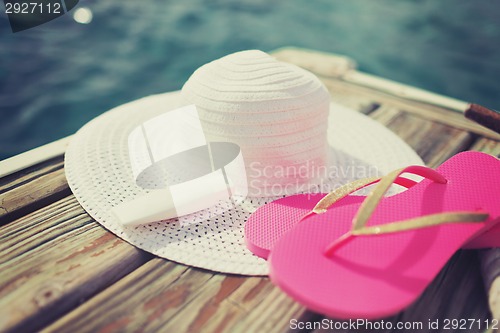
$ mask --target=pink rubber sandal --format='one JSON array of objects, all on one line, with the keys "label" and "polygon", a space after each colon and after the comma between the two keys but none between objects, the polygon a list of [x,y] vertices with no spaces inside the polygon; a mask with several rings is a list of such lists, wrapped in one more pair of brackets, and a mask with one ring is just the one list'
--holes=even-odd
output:
[{"label": "pink rubber sandal", "polygon": [[[271,280],[293,298],[310,309],[332,317],[345,319],[352,318],[376,319],[397,313],[416,300],[454,253],[475,236],[488,231],[500,221],[500,161],[490,155],[472,152],[465,152],[452,157],[435,171],[426,167],[414,166],[393,172],[384,177],[353,216],[353,209],[359,205],[342,205],[333,207],[320,214],[312,214],[305,223],[298,223],[278,240],[271,252],[269,259]],[[402,172],[411,172],[428,178],[397,195],[381,199],[391,184]]]},{"label": "pink rubber sandal", "polygon": [[[284,233],[292,229],[296,224],[305,220],[313,213],[320,214],[328,209],[346,205],[353,205],[352,216],[356,213],[365,198],[364,196],[350,195],[360,189],[378,182],[380,178],[368,178],[358,180],[343,186],[330,193],[300,194],[290,196],[276,200],[266,205],[259,207],[255,212],[251,214],[245,225],[245,242],[248,249],[256,255],[266,259],[274,245],[281,237]],[[475,249],[493,247],[500,247],[500,226],[495,231],[476,237],[465,245],[464,248]],[[413,180],[402,177],[399,177],[393,182],[408,189],[416,184]],[[464,154],[484,154],[475,152],[467,152]]]},{"label": "pink rubber sandal", "polygon": [[[379,181],[381,179],[373,178],[364,178],[345,185],[330,193],[296,194],[276,200],[258,208],[255,212],[251,214],[244,226],[245,242],[248,249],[256,255],[262,258],[267,259],[271,249],[282,235],[293,228],[295,224],[305,220],[312,213],[322,211],[331,207],[336,207],[355,204],[356,210],[365,198],[364,196],[350,195],[349,194]],[[394,182],[404,187],[409,188],[417,183],[412,180],[400,177]]]}]

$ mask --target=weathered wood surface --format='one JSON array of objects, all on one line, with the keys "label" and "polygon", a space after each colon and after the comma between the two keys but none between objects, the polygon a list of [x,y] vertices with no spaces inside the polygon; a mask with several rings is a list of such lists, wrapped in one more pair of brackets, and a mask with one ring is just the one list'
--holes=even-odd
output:
[{"label": "weathered wood surface", "polygon": [[64,173],[62,155],[27,170],[23,170],[0,179],[0,225],[8,221],[40,208],[58,199],[71,194]]},{"label": "weathered wood surface", "polygon": [[[70,193],[64,178],[62,156],[0,179],[0,219],[0,331],[17,332],[40,330],[47,332],[120,332],[125,331],[206,332],[279,332],[290,331],[290,319],[320,324],[324,317],[308,311],[274,287],[267,278],[226,275],[180,265],[148,254],[122,241],[108,232],[87,215]],[[470,149],[483,151],[496,155],[500,153],[500,144],[464,130],[462,126],[449,126],[455,122],[437,121],[427,113],[437,106],[426,107],[424,112],[418,113],[419,106],[395,103],[384,95],[374,98],[375,92],[363,93],[328,73],[342,70],[352,65],[348,61],[337,65],[324,54],[321,62],[311,60],[308,55],[293,50],[287,54],[282,51],[278,55],[315,70],[332,92],[333,99],[370,116],[388,127],[415,149],[428,165],[436,166],[457,152]],[[386,320],[392,323],[418,321],[427,324],[428,320],[449,318],[486,319],[490,315],[476,251],[459,251],[414,305],[402,313]],[[439,117],[457,113],[442,109]],[[353,332],[348,330],[329,330],[333,332]]]}]

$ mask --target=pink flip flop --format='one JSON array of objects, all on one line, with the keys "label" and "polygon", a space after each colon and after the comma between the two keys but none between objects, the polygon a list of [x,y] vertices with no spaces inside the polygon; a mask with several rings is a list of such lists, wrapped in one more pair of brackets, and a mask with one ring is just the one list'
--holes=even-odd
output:
[{"label": "pink flip flop", "polygon": [[[500,221],[500,160],[484,153],[466,152],[452,157],[435,171],[421,166],[414,166],[393,172],[384,177],[360,206],[355,204],[337,205],[320,214],[312,214],[305,223],[298,223],[278,240],[272,249],[269,259],[271,280],[293,298],[310,309],[332,317],[345,319],[352,318],[376,319],[397,313],[416,300],[454,253],[475,236],[487,232]],[[428,178],[399,194],[381,200],[390,185],[404,172],[414,173]]]},{"label": "pink flip flop", "polygon": [[[325,193],[299,194],[286,197],[276,200],[258,208],[255,212],[251,214],[244,226],[245,243],[248,249],[256,255],[266,260],[271,250],[274,245],[284,233],[290,230],[298,223],[304,220],[312,212],[328,208],[354,204],[353,216],[365,197],[349,194],[369,185],[374,184],[380,180],[376,178],[366,178],[345,185],[334,191],[329,194]],[[401,177],[394,182],[404,187],[409,188],[417,183],[412,180]]]},{"label": "pink flip flop", "polygon": [[[265,259],[269,256],[270,251],[283,234],[293,228],[296,224],[305,220],[313,213],[318,213],[327,209],[347,205],[354,205],[352,208],[352,218],[365,198],[366,197],[357,195],[349,195],[360,189],[366,187],[379,181],[381,178],[367,178],[358,180],[343,186],[336,190],[330,193],[300,194],[290,196],[276,200],[259,208],[250,216],[245,225],[245,242],[248,249],[256,255]],[[475,249],[493,247],[500,247],[500,225],[494,232],[490,232],[475,238],[462,247],[464,248]],[[394,183],[409,188],[416,184],[413,180],[402,177],[398,177]]]}]

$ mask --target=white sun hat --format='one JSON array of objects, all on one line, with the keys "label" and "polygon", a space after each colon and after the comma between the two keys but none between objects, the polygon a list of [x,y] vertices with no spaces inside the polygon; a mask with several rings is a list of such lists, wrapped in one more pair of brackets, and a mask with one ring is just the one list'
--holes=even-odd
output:
[{"label": "white sun hat", "polygon": [[[149,96],[117,107],[94,119],[79,130],[72,139],[65,155],[65,171],[70,188],[84,209],[100,224],[129,243],[164,258],[184,264],[220,272],[250,275],[267,275],[267,264],[245,248],[243,227],[248,216],[260,206],[275,199],[277,195],[302,191],[326,192],[355,179],[371,176],[381,176],[392,170],[411,164],[424,164],[417,154],[398,137],[379,123],[355,111],[329,101],[329,95],[319,80],[311,74],[294,66],[279,62],[261,51],[246,51],[220,59],[200,68],[187,82],[182,91]],[[122,219],[161,219],[152,215],[153,209],[142,209],[156,199],[155,190],[176,199],[174,218],[136,226],[125,226]],[[167,126],[175,113],[195,116],[194,128],[202,131],[186,133],[185,126]],[[249,195],[226,196],[226,187],[234,191],[235,183],[248,185]],[[210,191],[199,184],[200,176],[210,176],[210,188],[223,195],[210,198]],[[193,168],[186,168],[176,158],[187,151]],[[165,174],[158,176],[157,165],[168,160],[160,169],[173,171],[166,176],[175,182],[165,182]],[[184,136],[193,140],[175,145],[174,140]],[[203,163],[209,154],[211,160],[210,167]],[[220,154],[222,162],[213,162]],[[189,206],[190,200],[199,204]]]}]

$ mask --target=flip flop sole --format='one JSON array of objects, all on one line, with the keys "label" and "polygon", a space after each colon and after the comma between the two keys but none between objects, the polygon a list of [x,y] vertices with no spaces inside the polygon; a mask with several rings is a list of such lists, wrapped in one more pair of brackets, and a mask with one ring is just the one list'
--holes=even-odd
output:
[{"label": "flip flop sole", "polygon": [[444,225],[426,230],[412,231],[386,235],[358,237],[329,257],[324,255],[325,248],[335,239],[347,232],[351,227],[344,215],[351,215],[351,210],[340,208],[326,218],[309,223],[297,225],[292,231],[285,234],[274,247],[269,258],[271,280],[291,297],[311,310],[339,319],[375,319],[395,314],[415,301],[450,258],[468,239],[482,228],[483,224]]}]

